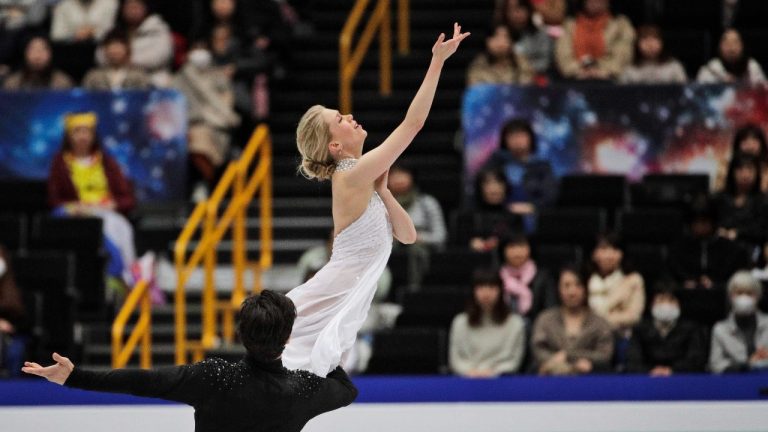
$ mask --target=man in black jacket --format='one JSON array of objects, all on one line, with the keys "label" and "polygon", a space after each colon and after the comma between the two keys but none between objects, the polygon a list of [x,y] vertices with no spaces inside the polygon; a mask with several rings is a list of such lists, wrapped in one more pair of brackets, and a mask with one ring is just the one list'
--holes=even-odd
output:
[{"label": "man in black jacket", "polygon": [[209,359],[196,364],[147,370],[128,369],[99,372],[76,368],[70,360],[55,353],[53,357],[56,364],[46,367],[30,362],[25,363],[24,372],[44,377],[54,383],[80,389],[125,393],[141,396],[158,398],[185,403],[195,408],[195,432],[222,431],[300,431],[309,420],[318,415],[350,404],[357,397],[357,390],[344,371],[339,366],[324,379],[306,371],[288,371],[282,365],[280,357],[290,335],[296,313],[293,303],[286,296],[265,290],[261,295],[247,298],[241,307],[239,329],[241,339],[249,354],[237,364],[218,359]]}]

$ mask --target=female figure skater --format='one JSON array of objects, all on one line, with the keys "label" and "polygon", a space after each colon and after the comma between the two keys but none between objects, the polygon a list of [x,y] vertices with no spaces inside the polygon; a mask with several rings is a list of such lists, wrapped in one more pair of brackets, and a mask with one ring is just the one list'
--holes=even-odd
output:
[{"label": "female figure skater", "polygon": [[297,146],[302,158],[300,172],[310,179],[332,180],[332,209],[335,231],[331,260],[314,277],[288,294],[297,307],[298,316],[294,324],[290,340],[283,354],[283,364],[289,369],[303,369],[324,377],[344,360],[346,354],[353,346],[357,333],[365,319],[376,289],[376,283],[385,267],[391,251],[393,237],[407,245],[416,241],[416,232],[412,221],[387,188],[388,170],[424,125],[431,106],[444,62],[456,51],[460,43],[470,33],[461,33],[461,27],[455,22],[453,38],[448,40],[441,34],[432,49],[433,56],[424,80],[410,106],[404,120],[381,145],[363,155],[363,145],[367,133],[351,114],[343,114],[319,105],[311,107],[302,117],[297,128]]}]

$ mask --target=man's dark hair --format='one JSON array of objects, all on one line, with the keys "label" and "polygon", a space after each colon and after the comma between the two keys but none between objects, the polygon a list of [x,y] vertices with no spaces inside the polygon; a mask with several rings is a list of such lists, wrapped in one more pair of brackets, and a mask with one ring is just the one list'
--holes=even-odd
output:
[{"label": "man's dark hair", "polygon": [[274,360],[281,355],[290,336],[297,312],[293,303],[287,296],[264,289],[261,294],[249,297],[243,302],[239,315],[238,331],[241,341],[251,356],[258,360],[267,361]]}]

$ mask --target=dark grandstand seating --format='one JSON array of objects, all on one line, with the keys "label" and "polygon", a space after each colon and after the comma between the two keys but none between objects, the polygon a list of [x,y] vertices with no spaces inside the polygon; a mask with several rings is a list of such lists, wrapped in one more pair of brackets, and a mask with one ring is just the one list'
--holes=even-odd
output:
[{"label": "dark grandstand seating", "polygon": [[447,361],[447,338],[446,331],[442,329],[418,328],[399,328],[389,331],[378,333],[374,336],[373,353],[366,374],[435,374],[445,372]]},{"label": "dark grandstand seating", "polygon": [[424,287],[418,292],[403,293],[400,300],[403,310],[396,322],[396,327],[427,327],[448,329],[455,315],[463,311],[471,293],[471,290],[468,285],[464,287]]},{"label": "dark grandstand seating", "polygon": [[608,210],[624,207],[628,201],[628,189],[626,177],[617,175],[566,175],[561,178],[558,196],[558,205],[562,207],[596,207]]},{"label": "dark grandstand seating", "polygon": [[597,235],[607,229],[606,211],[598,208],[557,208],[555,209],[542,209],[539,215],[536,238],[541,244],[564,244],[577,245],[589,247],[594,242]]},{"label": "dark grandstand seating", "polygon": [[621,210],[617,217],[616,231],[620,233],[624,241],[628,243],[643,243],[668,244],[675,241],[681,236],[684,227],[683,220],[683,215],[681,211],[673,208],[637,208],[629,210]]},{"label": "dark grandstand seating", "polygon": [[653,174],[644,176],[641,182],[632,186],[631,203],[633,207],[674,207],[683,208],[692,202],[695,197],[709,195],[709,176],[702,174]]},{"label": "dark grandstand seating", "polygon": [[428,285],[469,285],[474,270],[478,268],[487,267],[491,266],[494,261],[494,255],[490,253],[479,253],[473,252],[465,248],[452,248],[444,251],[436,252],[431,254],[431,259],[430,272],[424,277],[423,284]]}]

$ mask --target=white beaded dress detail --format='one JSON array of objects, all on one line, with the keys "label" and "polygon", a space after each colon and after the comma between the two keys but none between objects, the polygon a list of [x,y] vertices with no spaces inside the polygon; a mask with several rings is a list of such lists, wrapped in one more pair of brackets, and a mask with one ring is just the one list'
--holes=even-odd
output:
[{"label": "white beaded dress detail", "polygon": [[[343,356],[353,347],[358,332],[365,320],[377,287],[377,282],[385,268],[391,252],[393,239],[392,228],[386,208],[378,194],[374,192],[364,212],[351,224],[340,232],[334,239],[330,261],[309,280],[287,293],[297,307],[297,316],[289,342],[282,356],[283,365],[289,369],[307,370],[324,377],[341,363]],[[345,159],[337,163],[337,172],[349,169],[356,163],[356,159]]]}]

